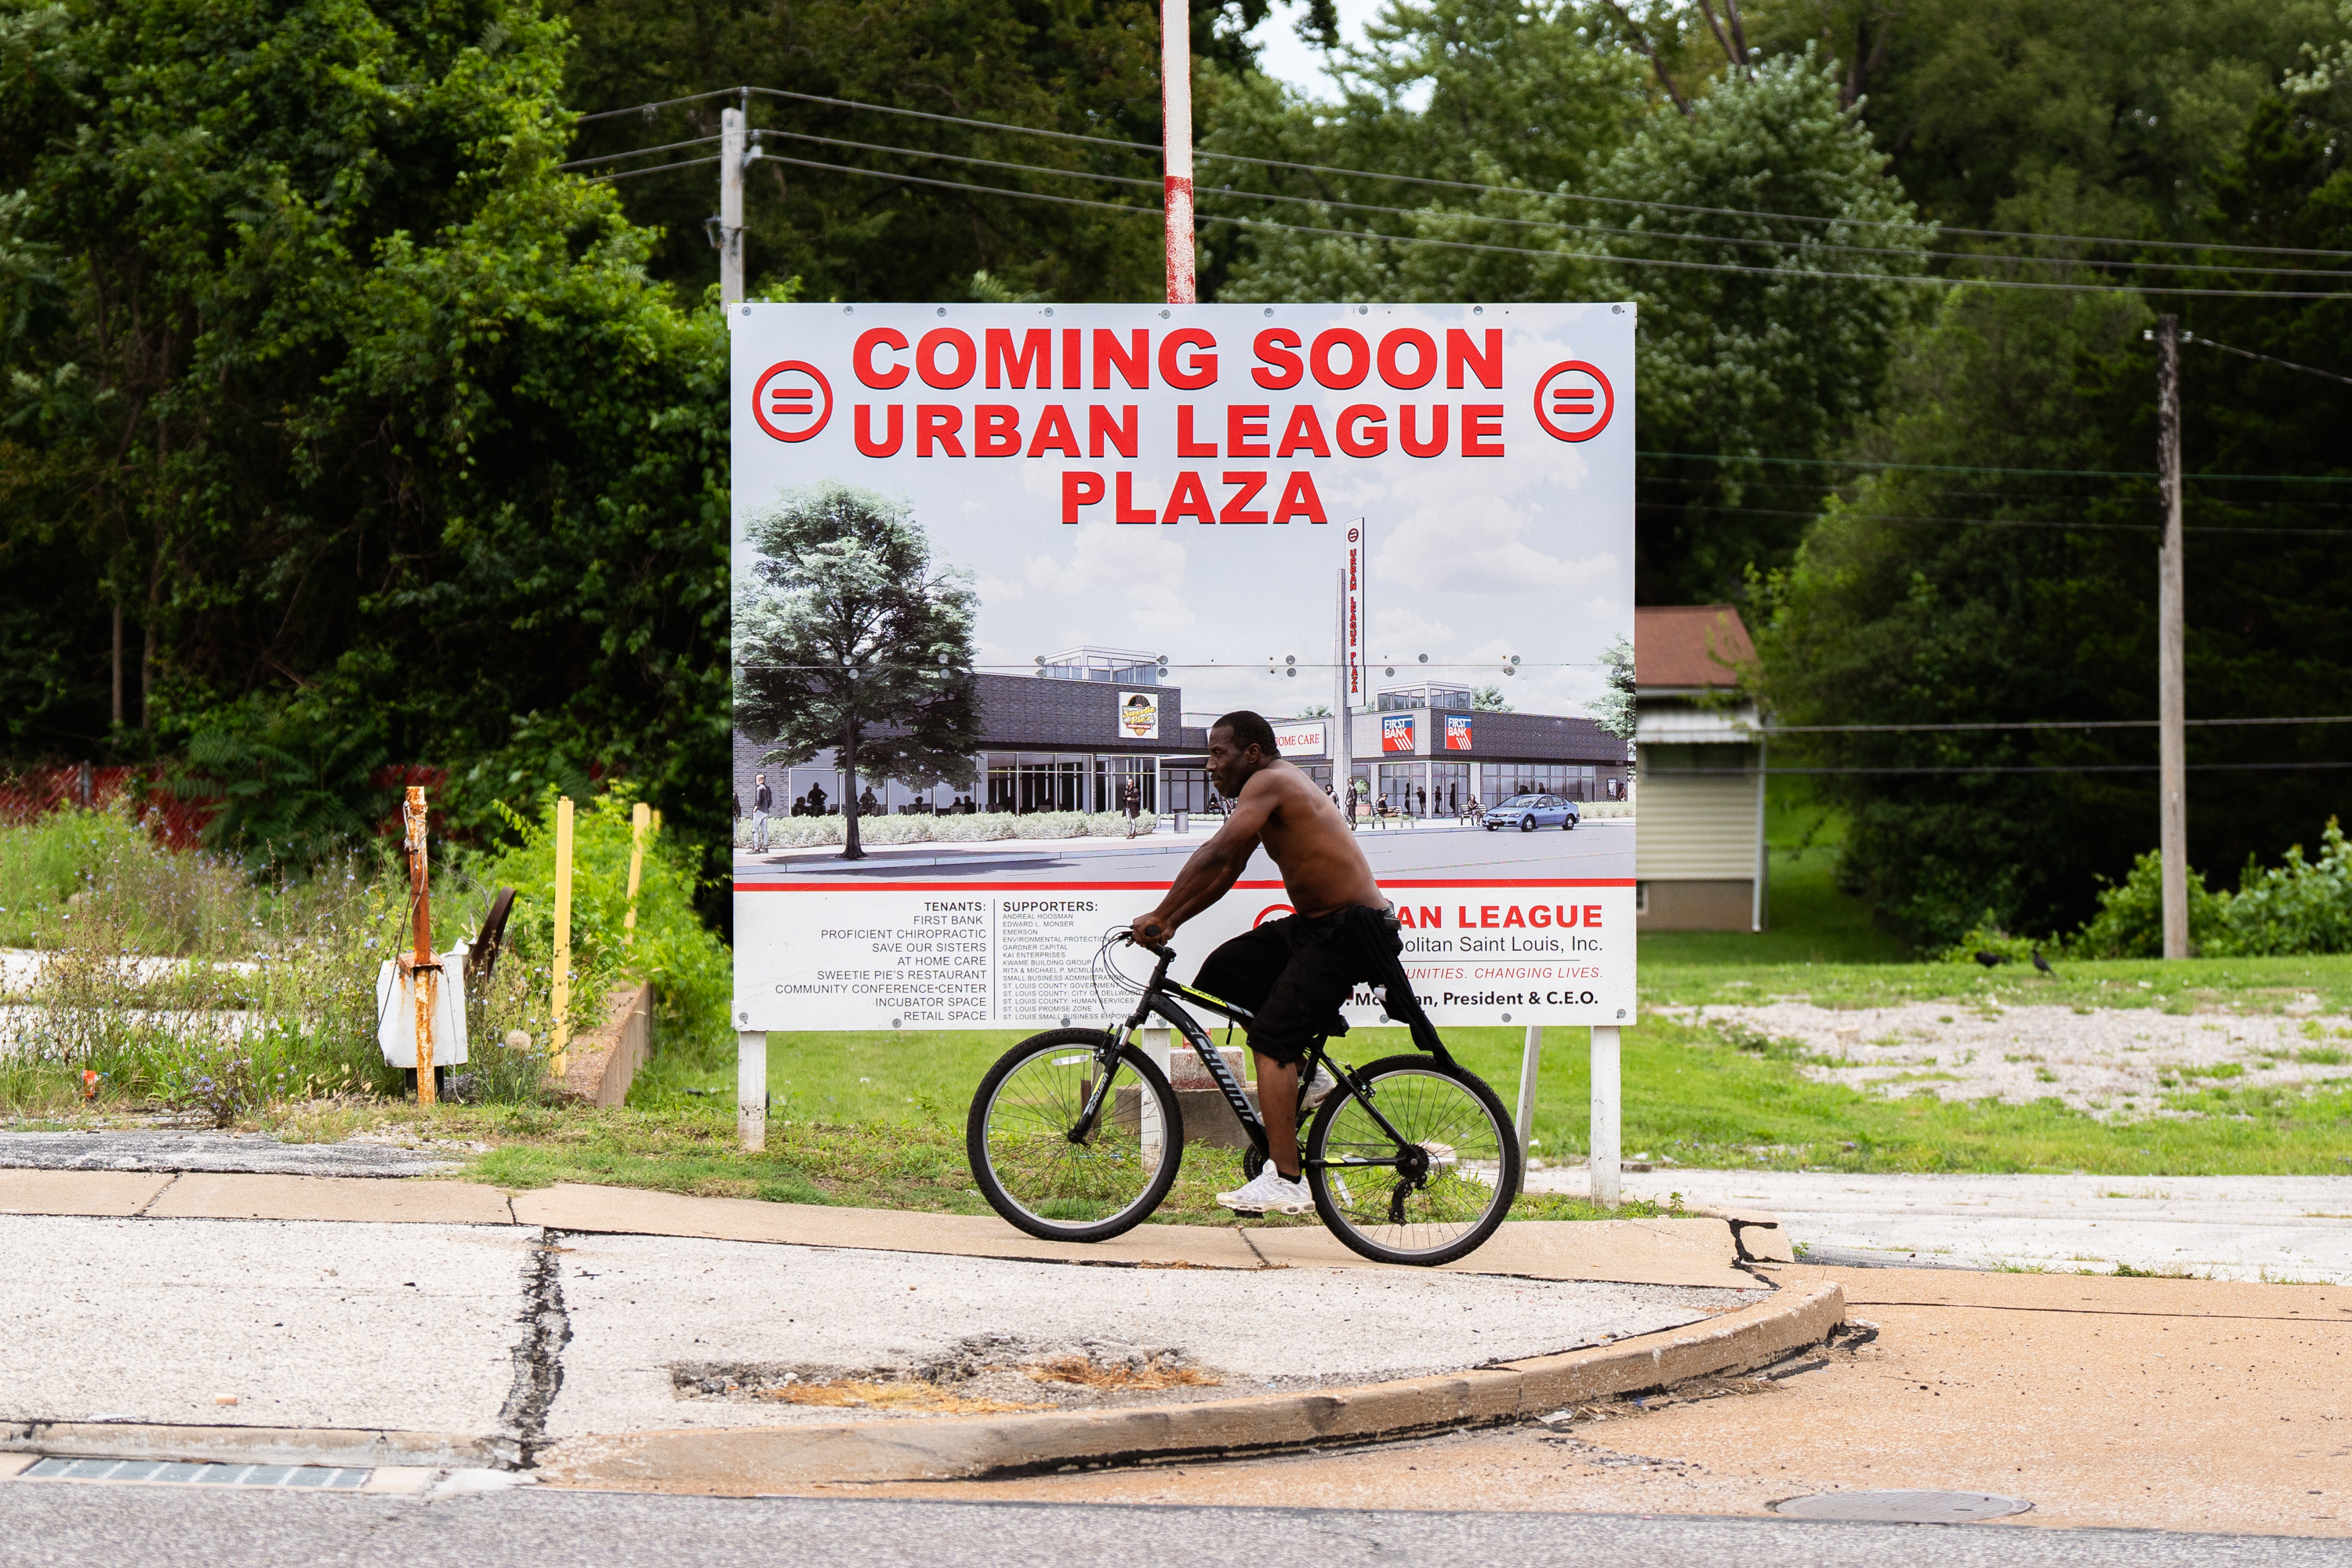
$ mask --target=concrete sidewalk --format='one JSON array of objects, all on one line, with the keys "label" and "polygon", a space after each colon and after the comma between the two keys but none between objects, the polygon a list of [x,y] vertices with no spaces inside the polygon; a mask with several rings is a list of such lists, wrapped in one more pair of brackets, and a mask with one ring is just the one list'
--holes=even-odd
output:
[{"label": "concrete sidewalk", "polygon": [[1243,1448],[1518,1417],[1522,1400],[1643,1386],[1766,1362],[1824,1334],[1843,1311],[1835,1289],[1780,1294],[1737,1264],[1730,1226],[1715,1219],[1511,1225],[1469,1260],[1438,1270],[1381,1268],[1348,1253],[1318,1227],[1147,1226],[1097,1247],[1036,1242],[992,1218],[774,1205],[576,1185],[515,1194],[476,1184],[263,1174],[0,1169],[0,1448],[74,1453],[309,1456],[334,1463],[525,1465],[559,1447],[580,1484],[680,1485],[715,1463],[743,1478],[977,1474],[1019,1463],[1039,1443],[1064,1458],[1096,1458],[1201,1442]]},{"label": "concrete sidewalk", "polygon": [[2342,1437],[2344,1365],[2352,1353],[2352,1290],[2333,1287],[1794,1266],[1766,1270],[1790,1290],[1832,1279],[1843,1284],[1855,1333],[1795,1361],[1758,1396],[1706,1394],[1580,1405],[1572,1419],[1453,1434],[1364,1451],[1280,1456],[1154,1468],[882,1489],[896,1495],[1010,1501],[1377,1509],[1543,1510],[1622,1515],[1764,1515],[1781,1498],[1844,1490],[1916,1489],[2000,1493],[2031,1501],[2033,1510],[1996,1525],[1936,1532],[1964,1561],[2023,1561],[2028,1543],[1983,1544],[1983,1534],[2071,1528],[2352,1536],[2352,1458]]},{"label": "concrete sidewalk", "polygon": [[[2342,1283],[2352,1281],[2352,1176],[2192,1176],[1872,1174],[1673,1169],[1625,1174],[1626,1195],[1662,1200],[1675,1191],[1689,1204],[1714,1209],[1769,1211],[1807,1261],[1820,1264],[2021,1269],[2110,1274],[2122,1265],[2144,1272],[2231,1279]],[[1580,1167],[1534,1172],[1530,1188],[1582,1193],[1589,1178]]]}]

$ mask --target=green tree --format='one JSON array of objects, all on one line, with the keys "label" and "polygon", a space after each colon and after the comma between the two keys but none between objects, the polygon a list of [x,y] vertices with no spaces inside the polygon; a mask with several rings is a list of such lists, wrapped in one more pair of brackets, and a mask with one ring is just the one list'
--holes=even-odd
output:
[{"label": "green tree", "polygon": [[1907,191],[1937,220],[1960,225],[2141,237],[2204,237],[2215,176],[2230,159],[2252,114],[2288,71],[2308,63],[2304,46],[2352,37],[2352,20],[2326,0],[1789,0],[1762,10],[1754,29],[1762,47],[1780,52],[1811,39],[1841,62],[1841,94],[1862,112]]},{"label": "green tree", "polygon": [[[1438,192],[1390,181],[1252,171],[1248,187],[1410,209],[1404,216],[1327,208],[1276,213],[1274,219],[1370,236],[1507,247],[1514,255],[1254,228],[1223,240],[1222,298],[1416,300],[1630,299],[1641,309],[1639,420],[1642,459],[1636,593],[1652,604],[1724,598],[1737,591],[1748,564],[1785,562],[1819,493],[1785,465],[1827,453],[1872,406],[1892,342],[1918,308],[1917,258],[1828,250],[1827,246],[1905,246],[1924,235],[1863,129],[1839,106],[1833,69],[1802,54],[1723,74],[1681,104],[1650,105],[1641,89],[1642,60],[1591,10],[1561,5],[1514,33],[1514,7],[1494,0],[1449,0],[1440,7],[1391,6],[1372,54],[1344,56],[1358,75],[1342,117],[1253,86],[1220,99],[1210,141],[1217,148],[1379,171],[1433,172],[1487,186],[1484,192]],[[1608,200],[1789,213],[1799,221],[1607,205]],[[1405,89],[1434,78],[1427,109],[1409,108]],[[1230,196],[1209,210],[1243,210]]]},{"label": "green tree", "polygon": [[835,481],[789,491],[748,526],[759,560],[735,609],[735,721],[745,732],[773,744],[765,760],[793,766],[830,747],[844,774],[845,859],[863,858],[859,830],[859,778],[896,777],[917,788],[972,784],[971,756],[982,743],[971,668],[974,601],[968,573],[933,564],[926,534],[905,503]]},{"label": "green tree", "polygon": [[628,773],[682,830],[720,849],[726,763],[724,324],[678,311],[645,274],[653,236],[625,220],[612,194],[559,172],[571,124],[560,100],[565,29],[514,0],[187,5],[0,0],[0,189],[23,192],[0,215],[0,256],[41,258],[8,321],[0,414],[0,641],[64,647],[63,668],[38,679],[45,717],[11,744],[85,756],[108,745],[113,629],[122,625],[123,719],[153,733],[115,742],[133,753],[214,731],[220,765],[299,733],[330,781],[352,776],[341,734],[372,731],[392,760],[447,766],[439,798],[460,826],[492,826],[491,801]]}]

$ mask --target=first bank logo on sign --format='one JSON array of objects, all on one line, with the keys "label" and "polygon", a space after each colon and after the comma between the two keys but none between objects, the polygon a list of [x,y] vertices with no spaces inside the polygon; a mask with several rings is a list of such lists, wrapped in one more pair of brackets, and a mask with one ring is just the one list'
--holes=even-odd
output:
[{"label": "first bank logo on sign", "polygon": [[1381,749],[1384,753],[1412,753],[1416,751],[1414,714],[1383,716],[1381,722]]},{"label": "first bank logo on sign", "polygon": [[1468,751],[1473,749],[1473,721],[1469,716],[1447,715],[1445,721],[1444,746],[1446,751]]}]

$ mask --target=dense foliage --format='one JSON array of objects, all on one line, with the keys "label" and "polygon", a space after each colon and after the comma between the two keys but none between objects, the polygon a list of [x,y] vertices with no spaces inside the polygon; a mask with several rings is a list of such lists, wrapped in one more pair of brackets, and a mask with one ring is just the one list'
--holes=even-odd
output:
[{"label": "dense foliage", "polygon": [[[1148,0],[1073,0],[1049,6],[1008,0],[884,5],[852,0],[715,0],[685,7],[660,0],[583,0],[569,10],[579,41],[570,67],[569,101],[588,113],[662,102],[662,108],[585,122],[574,155],[596,157],[716,136],[722,110],[742,102],[766,156],[747,175],[746,273],[757,296],[798,279],[813,299],[918,300],[966,298],[982,270],[1008,296],[1040,290],[1062,300],[1155,300],[1164,290],[1159,203],[1160,116],[1158,7]],[[714,170],[703,164],[617,181],[633,216],[661,230],[655,271],[698,294],[716,273],[704,221],[714,210]],[[1192,47],[1204,70],[1239,69],[1252,54],[1239,37],[1266,15],[1267,0],[1192,5]],[[861,109],[860,103],[1104,140],[1094,144]],[[1129,213],[982,194],[992,185],[1129,207]],[[647,168],[709,154],[707,144],[614,163],[596,170]],[[952,161],[977,158],[1069,174],[1030,174]],[[744,85],[773,91],[664,103]],[[1126,186],[1087,176],[1123,176]]]},{"label": "dense foliage", "polygon": [[[1818,490],[1792,480],[1783,459],[1820,458],[1874,404],[1893,337],[1917,306],[1916,256],[1880,254],[1924,237],[1864,130],[1840,108],[1833,69],[1807,52],[1717,77],[1679,108],[1653,106],[1640,89],[1641,60],[1611,37],[1600,8],[1567,2],[1528,11],[1511,0],[1442,0],[1391,12],[1373,51],[1347,55],[1345,113],[1333,114],[1255,79],[1219,97],[1205,145],[1213,152],[1328,166],[1316,173],[1203,161],[1235,189],[1310,199],[1308,206],[1249,202],[1204,191],[1202,210],[1248,221],[1202,236],[1223,299],[1633,300],[1640,310],[1642,507],[1637,540],[1637,592],[1646,603],[1677,603],[1727,597],[1750,562],[1785,559]],[[1796,215],[1788,218],[1726,216],[1725,208]],[[1433,188],[1431,177],[1477,188]]]},{"label": "dense foliage", "polygon": [[[1767,689],[1783,721],[1798,725],[2121,721],[2141,727],[1816,736],[1803,754],[1813,765],[1862,770],[1821,780],[1854,822],[1842,875],[1896,931],[1929,946],[1951,942],[1987,909],[2009,930],[2069,929],[2090,915],[2098,877],[2119,875],[2156,836],[2155,636],[2154,346],[2144,339],[2157,308],[2178,309],[2195,335],[2344,375],[2352,311],[2337,301],[1969,289],[1950,299],[1898,357],[1883,409],[1856,439],[1857,459],[1915,467],[1868,469],[1832,494],[1790,570],[1768,580],[1759,601]],[[2191,720],[2339,714],[2352,675],[2352,634],[2328,607],[2351,588],[2341,547],[2352,460],[2342,440],[2344,388],[2304,373],[2190,342],[2184,353],[2188,689]],[[2190,862],[2213,870],[2273,856],[2308,823],[2330,816],[2352,748],[2339,725],[2191,727]],[[2205,220],[2227,242],[2352,252],[2352,176],[2343,166],[2348,100],[2341,89],[2274,97],[2251,116],[2239,150],[2209,175],[2216,204]],[[2340,259],[2279,257],[2262,281],[2281,289],[2336,287]]]},{"label": "dense foliage", "polygon": [[[731,102],[764,134],[747,189],[751,287],[767,298],[1149,300],[1160,291],[1157,20],[1150,0],[917,5],[374,0],[0,0],[0,762],[148,760],[222,806],[214,842],[269,874],[326,860],[378,825],[404,769],[428,768],[447,826],[488,844],[516,841],[496,805],[625,779],[716,871],[728,832],[725,335],[710,299],[711,135]],[[1268,0],[1193,6],[1205,298],[1407,300],[1631,299],[1642,315],[1638,585],[1648,603],[1744,598],[1762,632],[1765,695],[1790,723],[2143,720],[2153,711],[2151,317],[2177,308],[2198,337],[2346,374],[2347,307],[2262,296],[2339,287],[2352,239],[2352,5],[2327,0],[1782,0],[1697,8],[1664,0],[1400,0],[1349,49],[1321,0],[1288,13],[1327,46],[1339,92],[1313,101],[1255,74],[1246,37]],[[2058,729],[1865,736],[1775,755],[1832,767],[2143,770],[1832,773],[1823,786],[1855,825],[1841,874],[1895,931],[1935,947],[1992,912],[2008,930],[2075,930],[2154,836],[2147,731]],[[2352,670],[2336,535],[2352,499],[2340,384],[2192,342],[2187,353],[2191,713],[2331,714]],[[2209,870],[2277,855],[2332,810],[2340,726],[2192,731],[2191,856]],[[2092,291],[1955,289],[1961,277]]]},{"label": "dense foliage", "polygon": [[458,826],[488,826],[493,797],[528,798],[545,782],[587,792],[592,772],[635,774],[682,826],[715,839],[725,818],[708,780],[725,771],[722,342],[713,317],[687,315],[644,272],[652,236],[625,221],[610,194],[552,172],[567,149],[562,26],[508,0],[456,5],[61,5],[0,4],[0,247],[16,285],[0,447],[0,723],[16,753],[162,750],[209,734],[195,761],[230,778],[236,820],[347,828],[373,814],[362,795],[383,764],[425,760],[453,767],[442,805]]}]

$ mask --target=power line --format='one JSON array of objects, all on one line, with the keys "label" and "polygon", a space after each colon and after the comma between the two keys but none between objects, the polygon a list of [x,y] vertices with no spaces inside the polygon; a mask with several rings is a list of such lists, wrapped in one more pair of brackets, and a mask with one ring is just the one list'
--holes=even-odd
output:
[{"label": "power line", "polygon": [[[2065,531],[2153,531],[2161,526],[2157,523],[2103,522],[2047,520],[1982,519],[1945,515],[1864,512],[1847,510],[1837,512],[1836,517],[1903,524],[1940,525],[2004,529],[2026,529]],[[2201,524],[2184,526],[2185,531],[2207,534],[2277,535],[2338,537],[2352,533],[2352,529],[2274,527],[2262,525]],[[1831,514],[1820,510],[1776,509],[1703,504],[1690,510],[1725,513],[1811,519],[1824,518]],[[1685,510],[1687,502],[1636,500],[1637,509]]]},{"label": "power line", "polygon": [[2265,362],[2352,386],[2352,377],[2300,364],[2273,356],[2236,348],[2189,333],[2182,333],[2182,341],[2200,344],[2253,360]]},{"label": "power line", "polygon": [[[1958,486],[1921,486],[1916,492],[1927,495],[1961,498],[1971,502],[2017,502],[2043,506],[2116,504],[2122,500],[2116,491],[2021,491],[2008,489],[1984,489]],[[2273,498],[2247,500],[2214,495],[2201,495],[2185,499],[2201,510],[2224,513],[2260,510],[2289,510],[2298,512],[2333,512],[2352,510],[2352,500],[2293,500]],[[1653,491],[1660,487],[1701,492],[1697,498],[1681,501],[1648,503],[1663,505],[1681,504],[1705,510],[1715,504],[1704,499],[1715,481],[1704,475],[1685,473],[1646,474],[1636,472],[1636,484]],[[1758,489],[1805,486],[1802,479],[1753,482]],[[2140,504],[2144,498],[2131,497],[2131,504]]]},{"label": "power line", "polygon": [[648,167],[621,171],[611,174],[587,177],[590,183],[606,183],[632,177],[673,170],[704,165],[720,162],[723,154],[714,154],[709,156]]},{"label": "power line", "polygon": [[[1196,220],[1242,228],[1489,253],[1526,256],[1549,260],[1584,260],[1607,265],[1726,272],[1805,280],[1848,280],[1879,284],[1912,283],[2044,291],[2113,293],[2116,289],[2105,286],[2008,279],[1958,279],[1931,274],[1866,274],[1803,268],[1755,267],[1727,263],[1507,246],[1422,236],[1397,236],[1196,212]],[[948,180],[766,153],[763,158],[797,166],[976,194],[1097,208],[1135,216],[1164,217],[1163,209]],[[2352,298],[2352,289],[2317,291],[2252,290],[2171,287],[2131,286],[2141,293],[2269,300]]]},{"label": "power line", "polygon": [[571,171],[633,157],[642,156],[689,147],[704,145],[719,141],[720,137],[715,135],[625,152],[580,159],[555,165],[559,171]]},{"label": "power line", "polygon": [[[1803,458],[1738,454],[1697,454],[1655,451],[1636,451],[1641,458],[1734,464],[1742,463],[1795,466],[1852,468],[1878,470],[2025,475],[2079,478],[2158,479],[2155,470],[2084,470],[1982,466],[1906,463],[1832,458]],[[2201,474],[2187,473],[2184,479],[2281,482],[2352,483],[2352,476]]]},{"label": "power line", "polygon": [[[1602,196],[1352,169],[1196,149],[1195,159],[1230,162],[1303,173],[1346,175],[1435,188],[1567,199],[1601,205],[1856,227],[1927,229],[1940,234],[2049,242],[2109,245],[2157,248],[2352,259],[2352,251],[1976,229],[1904,220],[1867,220]],[[970,128],[1055,139],[1159,155],[1165,151],[1160,145],[975,119],[769,88],[735,87],[577,117],[582,123],[719,97],[757,95],[964,126]]]},{"label": "power line", "polygon": [[[1765,771],[1772,775],[1943,775],[2156,773],[2161,764],[2152,763],[2138,764],[2011,764],[1921,766],[1768,767]],[[2242,771],[2336,770],[2352,767],[2352,761],[2319,761],[2305,762],[2187,763],[2189,771]],[[1641,776],[1754,776],[1756,770],[1654,769],[1638,770]]]},{"label": "power line", "polygon": [[[2058,720],[1895,724],[1822,725],[1766,725],[1760,732],[1769,736],[1788,734],[1840,733],[1947,732],[2000,731],[2157,728],[2161,720]],[[2183,720],[2184,724],[2194,727],[2329,724],[2352,723],[2352,716],[2319,716],[2240,717]]]},{"label": "power line", "polygon": [[[1707,244],[1798,251],[1802,254],[1831,253],[1937,259],[1940,254],[1917,247],[1852,245],[1822,240],[1812,244],[1773,238],[1696,234],[1573,222],[1558,218],[1528,218],[1433,208],[1415,209],[1327,198],[1223,188],[1197,187],[1195,198],[1234,198],[1420,219],[1434,216],[1578,235],[1601,234],[1683,244]],[[1057,177],[1097,181],[1159,191],[1164,182],[1093,170],[1058,168],[929,150],[874,143],[778,128],[762,128],[751,132],[753,141],[774,136],[844,148]],[[2139,262],[2001,255],[1958,254],[1943,258],[1981,264],[2004,263],[2066,268],[2130,268],[2152,265]],[[2166,270],[2271,277],[2292,268],[2165,263]],[[1546,199],[1541,193],[1516,193]]]}]

